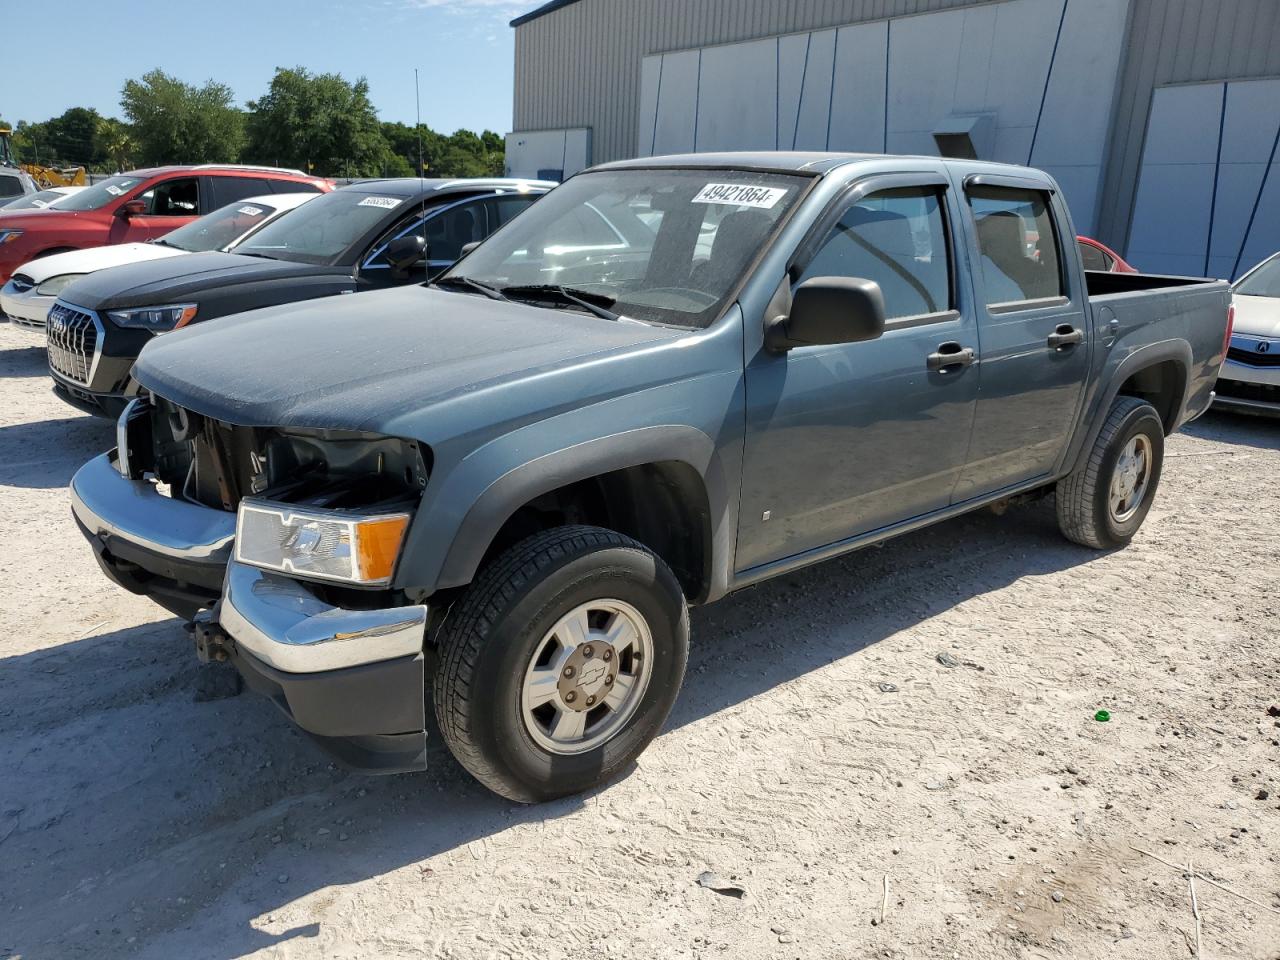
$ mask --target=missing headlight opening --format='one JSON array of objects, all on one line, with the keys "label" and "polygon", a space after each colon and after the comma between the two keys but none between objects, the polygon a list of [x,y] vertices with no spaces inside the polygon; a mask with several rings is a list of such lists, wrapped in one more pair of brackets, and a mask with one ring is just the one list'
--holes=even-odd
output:
[{"label": "missing headlight opening", "polygon": [[236,511],[242,499],[250,497],[321,509],[389,511],[417,503],[429,474],[429,452],[416,442],[348,431],[265,429],[235,425],[198,415],[155,396],[151,416],[144,419],[151,432],[150,442],[131,443],[133,467],[138,474],[149,474],[170,489],[170,496],[227,511]]}]

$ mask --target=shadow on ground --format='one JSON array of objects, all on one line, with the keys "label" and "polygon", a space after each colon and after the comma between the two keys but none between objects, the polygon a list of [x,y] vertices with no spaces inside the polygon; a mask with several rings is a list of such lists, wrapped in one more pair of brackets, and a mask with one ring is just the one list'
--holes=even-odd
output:
[{"label": "shadow on ground", "polygon": [[[491,795],[462,772],[434,738],[428,773],[369,779],[337,770],[267,702],[250,696],[194,703],[196,668],[189,641],[175,620],[95,635],[0,662],[0,955],[236,958],[285,940],[318,935],[314,922],[275,935],[256,928],[258,919],[320,889],[372,879],[528,823],[555,820],[579,810],[583,797],[523,808]],[[981,512],[749,589],[693,614],[694,639],[688,679],[667,727],[690,725],[833,662],[1018,579],[1060,571],[1090,561],[1096,554],[1066,543],[1057,532],[1051,499],[998,516]],[[1271,427],[1213,417],[1193,427],[1198,434],[1227,442],[1266,445]],[[849,697],[874,696],[873,691],[850,690]]]},{"label": "shadow on ground", "polygon": [[37,421],[0,426],[0,487],[49,488],[66,486],[77,469],[87,461],[115,445],[114,424],[108,420],[74,414],[67,419]]}]

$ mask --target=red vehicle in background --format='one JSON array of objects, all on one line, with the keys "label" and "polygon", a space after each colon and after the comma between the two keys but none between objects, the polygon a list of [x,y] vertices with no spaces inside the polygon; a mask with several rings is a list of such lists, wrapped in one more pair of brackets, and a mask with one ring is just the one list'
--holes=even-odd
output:
[{"label": "red vehicle in background", "polygon": [[1091,238],[1079,236],[1077,241],[1085,270],[1090,271],[1126,273],[1136,273],[1139,271],[1130,265],[1114,251],[1100,242]]},{"label": "red vehicle in background", "polygon": [[110,177],[76,193],[52,208],[0,213],[0,285],[7,281],[18,266],[44,255],[83,248],[155,239],[209,212],[242,199],[274,193],[327,192],[333,189],[333,182],[291,169],[234,165],[167,166],[140,170]]}]

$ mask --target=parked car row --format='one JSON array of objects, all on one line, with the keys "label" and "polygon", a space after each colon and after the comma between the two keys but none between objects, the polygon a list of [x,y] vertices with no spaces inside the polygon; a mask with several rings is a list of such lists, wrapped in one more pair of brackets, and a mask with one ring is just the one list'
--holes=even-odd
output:
[{"label": "parked car row", "polygon": [[1142,525],[1160,480],[1164,438],[1208,408],[1231,333],[1227,283],[1128,273],[1114,254],[1105,271],[1086,270],[1059,187],[1043,172],[970,160],[770,153],[652,158],[591,168],[549,192],[550,183],[374,181],[327,193],[261,227],[232,248],[101,269],[67,285],[47,317],[51,369],[65,396],[99,411],[120,407],[116,448],[84,465],[71,484],[73,513],[109,579],[193,621],[198,656],[228,663],[343,763],[376,773],[422,769],[430,704],[448,748],[479,781],[512,800],[535,801],[586,790],[628,766],[660,729],[682,684],[689,639],[688,606],[984,505],[1054,493],[1062,534],[1095,550],[1124,546]]}]

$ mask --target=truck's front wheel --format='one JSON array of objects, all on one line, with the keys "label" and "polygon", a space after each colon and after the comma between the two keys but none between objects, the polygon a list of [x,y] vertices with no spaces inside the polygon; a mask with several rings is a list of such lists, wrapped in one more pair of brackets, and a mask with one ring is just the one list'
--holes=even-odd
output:
[{"label": "truck's front wheel", "polygon": [[441,659],[432,684],[436,713],[444,740],[460,763],[488,788],[515,801],[534,802],[580,792],[606,781],[632,761],[655,736],[672,707],[685,673],[689,631],[686,601],[675,577],[659,557],[634,540],[601,528],[574,526],[546,531],[517,544],[488,565],[446,617],[440,640]]},{"label": "truck's front wheel", "polygon": [[1135,397],[1123,396],[1116,399],[1086,461],[1057,484],[1056,495],[1059,526],[1065,536],[1074,542],[1100,550],[1127,545],[1143,522],[1153,500],[1161,473],[1164,443],[1163,423],[1151,403]]}]

